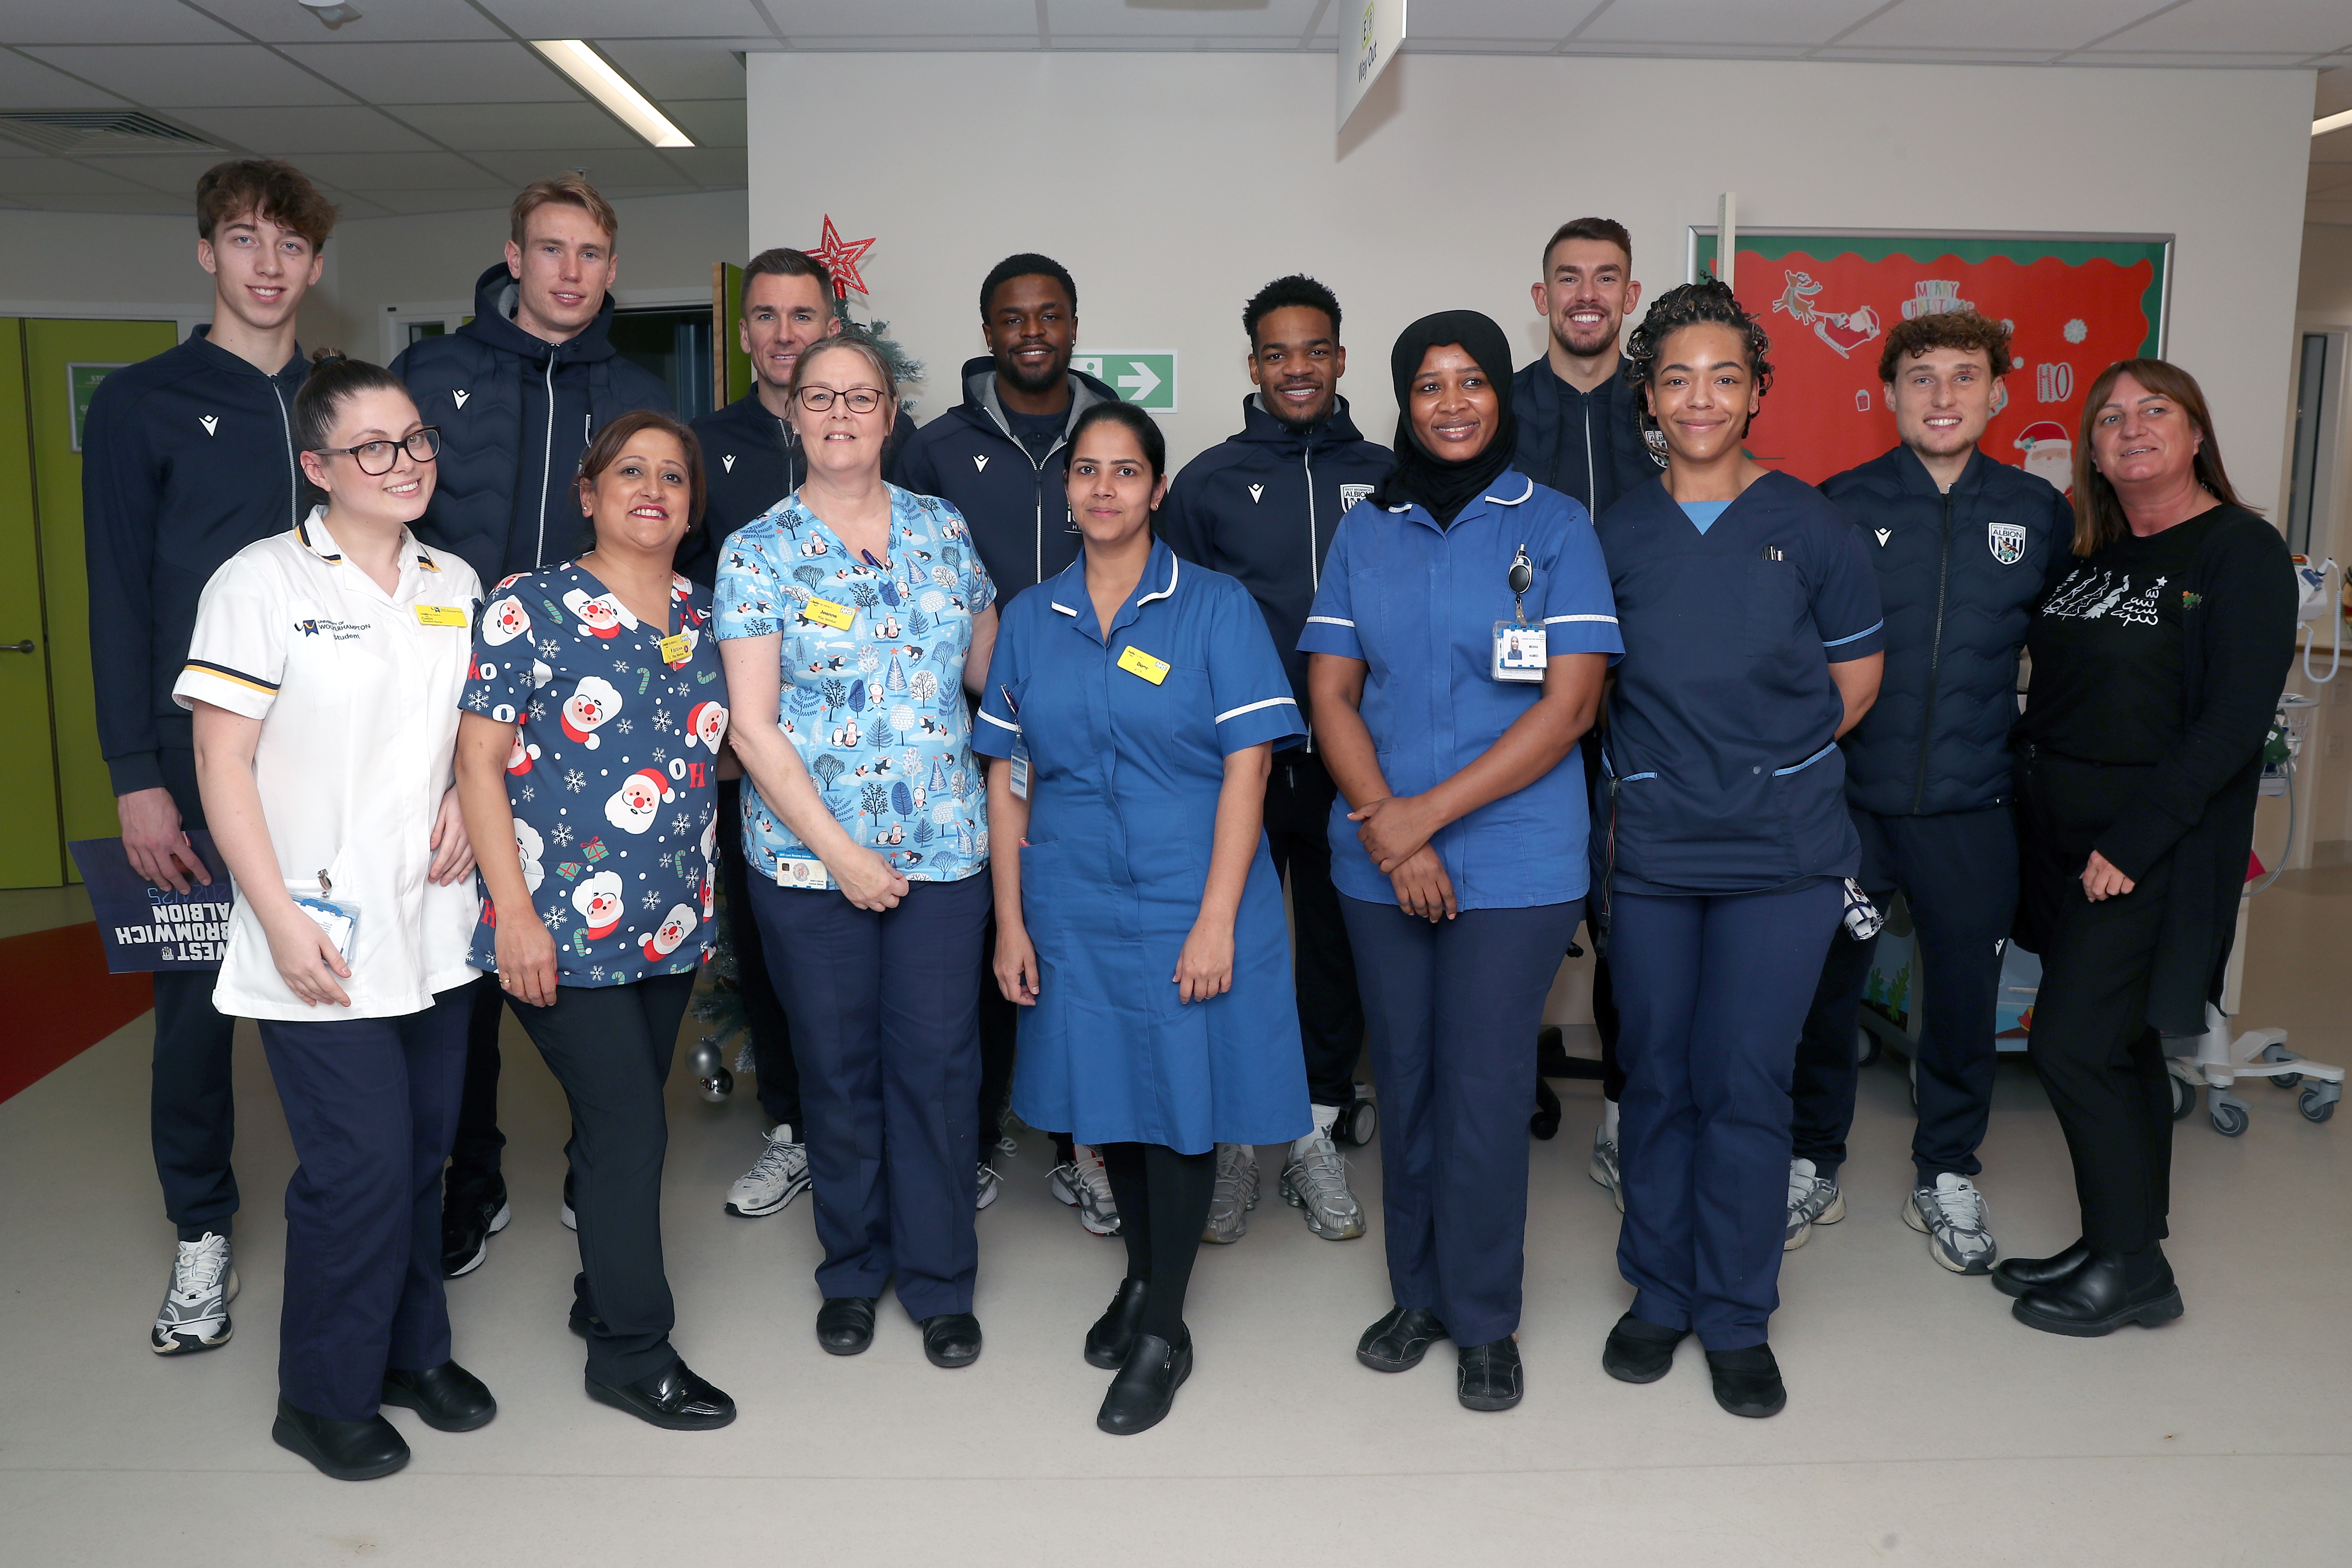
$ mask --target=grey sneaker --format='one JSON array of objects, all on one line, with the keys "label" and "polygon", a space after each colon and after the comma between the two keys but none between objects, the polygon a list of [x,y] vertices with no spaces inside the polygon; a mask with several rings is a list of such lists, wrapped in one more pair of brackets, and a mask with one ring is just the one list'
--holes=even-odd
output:
[{"label": "grey sneaker", "polygon": [[976,1209],[985,1209],[998,1197],[1001,1188],[1001,1178],[992,1166],[983,1163],[977,1166]]},{"label": "grey sneaker", "polygon": [[1092,1234],[1106,1237],[1118,1235],[1120,1225],[1118,1208],[1099,1151],[1087,1145],[1076,1145],[1074,1162],[1056,1166],[1049,1175],[1049,1188],[1057,1200],[1078,1208],[1082,1226]]},{"label": "grey sneaker", "polygon": [[1833,1224],[1844,1218],[1845,1209],[1842,1194],[1834,1178],[1819,1176],[1814,1162],[1807,1159],[1793,1159],[1790,1166],[1784,1251],[1802,1247],[1813,1224]]},{"label": "grey sneaker", "polygon": [[1260,1197],[1260,1176],[1255,1149],[1245,1144],[1218,1144],[1215,1147],[1215,1171],[1214,1186],[1202,1237],[1204,1242],[1224,1244],[1238,1240],[1246,1230],[1246,1214],[1256,1207]]},{"label": "grey sneaker", "polygon": [[1620,1177],[1619,1148],[1615,1140],[1606,1136],[1605,1125],[1597,1129],[1588,1169],[1591,1179],[1609,1192],[1619,1213],[1623,1213],[1625,1206]]},{"label": "grey sneaker", "polygon": [[1996,1245],[1989,1232],[1985,1198],[1968,1177],[1947,1171],[1939,1174],[1933,1186],[1916,1186],[1904,1207],[1903,1217],[1911,1228],[1927,1235],[1929,1254],[1945,1269],[1966,1275],[1988,1275],[1998,1255]]},{"label": "grey sneaker", "polygon": [[731,1186],[725,1201],[725,1211],[741,1217],[761,1217],[781,1211],[811,1185],[805,1143],[795,1140],[790,1124],[780,1124],[766,1134],[766,1145],[750,1171]]},{"label": "grey sneaker", "polygon": [[1291,1144],[1278,1186],[1284,1201],[1303,1210],[1308,1228],[1314,1234],[1330,1240],[1360,1238],[1366,1228],[1361,1207],[1347,1185],[1345,1165],[1328,1132],[1319,1130]]},{"label": "grey sneaker", "polygon": [[238,1293],[239,1282],[233,1265],[230,1239],[209,1232],[195,1242],[179,1241],[172,1278],[151,1333],[151,1349],[157,1354],[170,1355],[207,1350],[226,1343],[233,1333],[227,1307]]}]

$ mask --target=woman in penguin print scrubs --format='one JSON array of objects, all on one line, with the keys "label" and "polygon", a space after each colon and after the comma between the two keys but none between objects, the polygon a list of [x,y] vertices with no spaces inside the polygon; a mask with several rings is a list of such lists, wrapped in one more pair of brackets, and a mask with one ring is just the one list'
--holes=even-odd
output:
[{"label": "woman in penguin print scrubs", "polygon": [[709,953],[716,771],[728,721],[707,595],[671,570],[675,549],[699,518],[705,482],[695,435],[667,416],[639,411],[607,423],[583,455],[577,492],[596,542],[576,559],[499,582],[479,621],[458,744],[458,774],[469,833],[492,852],[484,859],[472,963],[492,972],[565,1092],[572,1110],[571,1165],[581,1261],[571,1322],[587,1340],[586,1391],[593,1397],[670,1429],[714,1428],[734,1419],[734,1402],[688,1369],[671,1343],[675,1310],[663,1263],[658,1207],[667,1134],[663,1089],[698,968]]},{"label": "woman in penguin print scrubs", "polygon": [[1076,562],[1019,597],[1007,612],[983,695],[976,748],[989,756],[998,936],[993,969],[1004,995],[1023,1009],[1012,1104],[1032,1126],[1063,1128],[1102,1152],[1122,1222],[1127,1274],[1084,1346],[1089,1364],[1118,1369],[1096,1419],[1111,1435],[1139,1433],[1163,1419],[1193,1363],[1182,1307],[1214,1185],[1216,1144],[1286,1145],[1312,1129],[1281,892],[1261,823],[1273,747],[1305,733],[1289,680],[1254,600],[1234,578],[1182,563],[1152,535],[1151,518],[1167,488],[1162,435],[1147,413],[1115,402],[1086,410],[1071,430],[1066,492],[1086,543]]}]

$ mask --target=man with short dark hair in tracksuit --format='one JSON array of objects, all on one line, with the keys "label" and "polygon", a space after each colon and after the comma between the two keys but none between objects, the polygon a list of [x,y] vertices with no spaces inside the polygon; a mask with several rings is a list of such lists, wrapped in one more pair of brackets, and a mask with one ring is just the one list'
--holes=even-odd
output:
[{"label": "man with short dark hair in tracksuit", "polygon": [[[1903,1216],[1940,1265],[1959,1274],[1989,1273],[1997,1254],[1976,1176],[1992,1096],[1999,971],[2017,899],[2017,851],[2009,802],[2018,661],[2033,604],[2071,559],[2074,516],[2066,497],[2041,477],[1996,461],[1979,449],[2011,351],[2005,325],[1969,311],[1902,320],[1885,340],[1879,370],[1901,444],[1820,486],[1860,528],[1876,571],[1885,618],[1885,674],[1876,703],[1844,740],[1847,802],[1862,843],[1860,884],[1877,902],[1904,893],[1915,928],[1914,964],[1924,970],[1924,1029],[1915,1054],[1917,1120]],[[1875,943],[1833,938],[1796,1057],[1786,1249],[1845,1213],[1838,1177],[1855,1103],[1858,1009]]]},{"label": "man with short dark hair in tracksuit", "polygon": [[[463,557],[489,589],[509,575],[567,559],[591,540],[575,484],[579,460],[599,426],[637,408],[673,412],[674,399],[665,382],[616,353],[609,340],[617,221],[608,203],[582,177],[565,174],[527,186],[513,204],[505,259],[485,270],[476,284],[476,316],[453,333],[414,342],[393,361],[425,422],[442,432],[435,494],[414,530],[423,541]],[[478,983],[455,1148],[445,1185],[443,1269],[448,1278],[469,1272],[487,1257],[488,1238],[509,1220],[496,1110],[501,993],[494,976]]]},{"label": "man with short dark hair in tracksuit", "polygon": [[[1338,300],[1321,282],[1296,274],[1269,283],[1244,308],[1255,393],[1244,400],[1244,430],[1188,463],[1169,490],[1158,527],[1177,556],[1239,579],[1259,603],[1311,730],[1308,741],[1277,755],[1265,791],[1265,825],[1277,873],[1288,877],[1294,927],[1294,972],[1315,1127],[1289,1146],[1280,1177],[1281,1191],[1318,1236],[1340,1240],[1362,1235],[1364,1219],[1334,1144],[1334,1124],[1354,1100],[1353,1073],[1364,1042],[1364,1016],[1331,867],[1328,824],[1337,791],[1312,738],[1304,654],[1296,651],[1331,540],[1346,510],[1367,496],[1394,464],[1389,449],[1361,438],[1336,389],[1345,367]],[[1244,1145],[1220,1145],[1205,1240],[1227,1243],[1240,1239],[1260,1188],[1255,1151]]]},{"label": "man with short dark hair in tracksuit", "polygon": [[[957,507],[1002,601],[1067,568],[1083,543],[1069,509],[1065,483],[1068,433],[1084,409],[1097,402],[1119,401],[1111,387],[1069,367],[1076,333],[1075,285],[1066,269],[1045,256],[1021,252],[996,264],[982,285],[979,304],[988,355],[966,361],[961,371],[965,399],[920,427],[901,451],[898,484],[918,494],[941,497]],[[993,916],[985,929],[980,1012],[982,1061],[980,1116],[984,1148],[992,1145],[1010,1091],[1018,1016],[992,979]],[[1083,1225],[1098,1235],[1117,1233],[1117,1208],[1098,1155],[1076,1152],[1065,1133],[1056,1133],[1057,1162],[1049,1182],[1056,1197],[1078,1208]],[[980,1204],[984,1207],[996,1196],[996,1174],[984,1164],[978,1174]]]}]

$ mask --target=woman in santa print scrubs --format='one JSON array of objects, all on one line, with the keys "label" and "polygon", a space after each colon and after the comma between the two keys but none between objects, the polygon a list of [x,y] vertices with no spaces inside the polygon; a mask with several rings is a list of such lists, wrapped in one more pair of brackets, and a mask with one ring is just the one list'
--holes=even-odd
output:
[{"label": "woman in santa print scrubs", "polygon": [[708,1429],[733,1420],[733,1400],[689,1371],[669,1341],[675,1312],[662,1262],[658,1200],[667,1135],[663,1088],[698,968],[709,950],[717,761],[728,722],[708,595],[671,570],[675,549],[700,515],[706,487],[698,442],[688,428],[661,414],[639,411],[607,423],[583,455],[578,495],[596,543],[576,560],[508,579],[491,590],[478,623],[458,739],[457,776],[469,836],[490,852],[479,868],[484,894],[470,961],[496,976],[568,1097],[574,1127],[569,1155],[582,1264],[571,1315],[588,1343],[588,1395],[667,1428]]}]

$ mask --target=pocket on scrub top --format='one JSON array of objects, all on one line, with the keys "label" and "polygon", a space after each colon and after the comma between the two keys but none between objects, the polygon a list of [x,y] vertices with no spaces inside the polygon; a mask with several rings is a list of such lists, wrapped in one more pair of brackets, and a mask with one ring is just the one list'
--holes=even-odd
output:
[{"label": "pocket on scrub top", "polygon": [[1759,559],[1745,562],[1741,588],[1746,653],[1752,656],[1769,657],[1782,653],[1811,634],[1805,585],[1794,559]]}]

